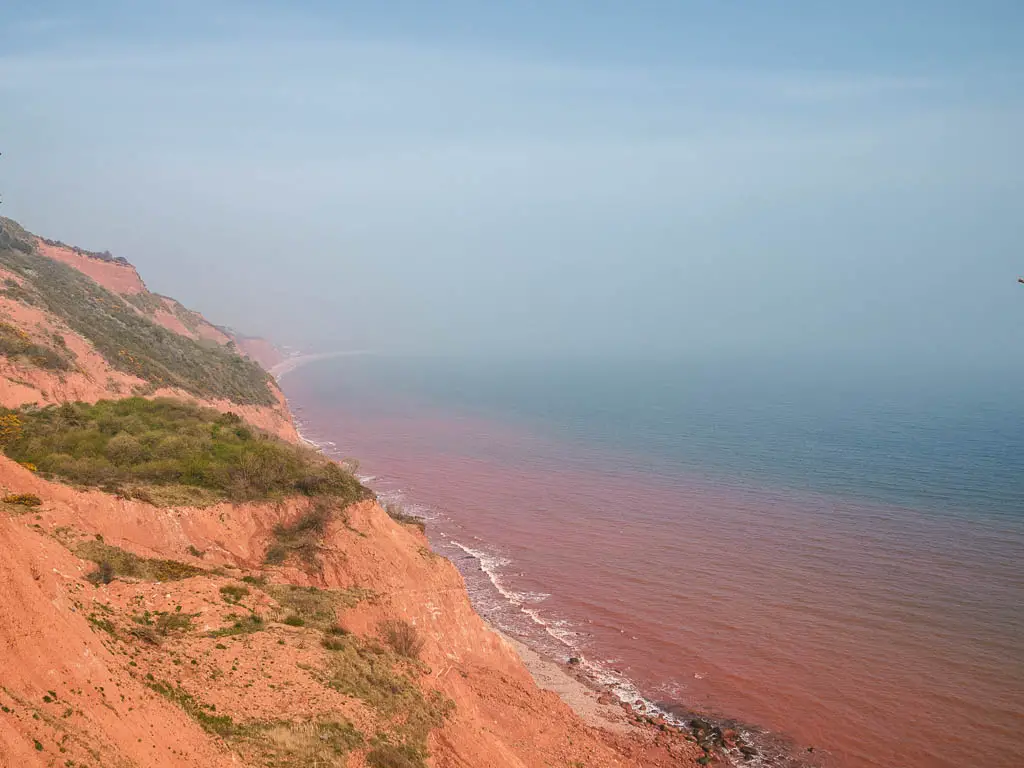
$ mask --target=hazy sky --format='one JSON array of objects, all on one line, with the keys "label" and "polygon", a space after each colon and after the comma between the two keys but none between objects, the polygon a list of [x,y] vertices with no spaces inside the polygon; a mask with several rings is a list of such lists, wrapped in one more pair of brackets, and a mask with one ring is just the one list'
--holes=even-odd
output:
[{"label": "hazy sky", "polygon": [[1024,288],[1014,281],[1024,268],[1024,10],[1023,2],[753,2],[749,0],[578,2],[72,2],[5,0],[0,7],[0,211],[42,234],[124,256],[137,265],[150,286],[241,330],[308,347],[430,352],[686,354],[713,349],[729,354],[877,353],[881,359],[939,356],[966,366],[1024,357]]}]

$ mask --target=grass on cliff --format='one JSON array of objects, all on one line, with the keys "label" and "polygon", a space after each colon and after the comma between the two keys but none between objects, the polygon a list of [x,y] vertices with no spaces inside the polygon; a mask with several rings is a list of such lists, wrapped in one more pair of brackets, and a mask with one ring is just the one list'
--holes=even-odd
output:
[{"label": "grass on cliff", "polygon": [[150,689],[180,708],[207,732],[223,739],[253,757],[261,765],[277,768],[306,768],[311,765],[326,768],[341,768],[346,765],[349,752],[364,744],[364,737],[350,722],[322,719],[300,722],[279,720],[269,721],[240,722],[226,714],[218,714],[212,705],[207,705],[180,687],[164,681],[154,681],[147,684]]},{"label": "grass on cliff", "polygon": [[244,501],[277,498],[298,494],[328,498],[337,507],[371,497],[371,493],[348,472],[316,452],[255,431],[234,414],[225,414],[172,399],[149,400],[137,397],[91,404],[70,403],[42,408],[27,407],[10,414],[20,422],[3,448],[9,458],[34,464],[40,472],[81,485],[97,487],[156,502],[162,499],[174,501],[181,493],[162,496],[163,491],[195,490],[186,500],[198,505],[220,500]]},{"label": "grass on cliff", "polygon": [[387,722],[387,728],[382,730],[375,739],[374,749],[367,755],[367,764],[383,768],[423,768],[428,755],[427,742],[430,732],[443,724],[454,708],[454,703],[436,690],[425,694],[411,676],[423,667],[370,640],[365,640],[352,635],[333,637],[328,645],[329,661],[323,681],[330,687],[346,695],[359,699],[377,711]]},{"label": "grass on cliff", "polygon": [[[222,399],[245,404],[274,405],[276,401],[268,386],[269,376],[260,366],[225,347],[212,343],[198,342],[167,330],[121,298],[70,266],[43,256],[36,251],[29,234],[11,220],[0,218],[0,266],[22,279],[17,291],[24,301],[50,312],[91,343],[113,368],[138,376],[156,387],[177,388],[203,398]],[[62,365],[56,358],[44,352],[36,352],[51,365]]]},{"label": "grass on cliff", "polygon": [[119,577],[155,581],[168,581],[184,579],[203,574],[204,570],[188,564],[172,560],[146,558],[114,546],[108,545],[98,540],[92,540],[80,544],[72,549],[77,556],[95,562],[98,570],[89,575],[89,580],[96,584],[109,583]]},{"label": "grass on cliff", "polygon": [[426,526],[426,522],[423,518],[405,513],[401,507],[395,504],[386,504],[385,510],[389,517],[399,523],[405,525],[410,525],[418,528],[421,532],[425,532]]},{"label": "grass on cliff", "polygon": [[[63,349],[63,353],[50,347],[34,342],[25,331],[5,322],[0,322],[0,354],[12,360],[25,362],[36,367],[54,371],[65,371],[72,370],[73,366],[69,358],[70,353],[63,345],[63,337],[54,337],[55,344]],[[55,341],[59,338],[60,342]]]}]

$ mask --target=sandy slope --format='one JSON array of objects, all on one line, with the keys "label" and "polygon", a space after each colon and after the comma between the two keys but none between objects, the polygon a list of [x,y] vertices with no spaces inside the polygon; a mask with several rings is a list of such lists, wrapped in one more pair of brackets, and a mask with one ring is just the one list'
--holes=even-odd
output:
[{"label": "sandy slope", "polygon": [[146,287],[135,268],[129,264],[107,261],[88,256],[69,247],[49,244],[37,238],[35,243],[38,251],[43,255],[71,266],[87,275],[101,285],[118,294],[134,294],[146,291]]},{"label": "sandy slope", "polygon": [[[219,649],[200,632],[189,633],[157,647],[126,634],[124,618],[131,612],[182,609],[199,617],[199,630],[221,626],[227,609],[217,589],[243,573],[257,571],[274,525],[298,515],[305,501],[271,505],[220,505],[205,509],[163,509],[48,482],[8,460],[0,458],[0,485],[4,490],[35,493],[45,500],[37,512],[0,511],[0,638],[5,661],[0,679],[0,702],[13,712],[0,712],[0,766],[58,765],[71,758],[78,765],[228,765],[227,747],[144,686],[148,675],[173,682],[239,720],[264,720],[284,715],[297,721],[342,715],[369,734],[375,730],[374,714],[360,703],[324,687],[308,670],[323,663],[324,652],[303,629],[276,625]],[[310,574],[292,566],[270,569],[272,580],[325,587],[370,588],[377,595],[338,615],[348,630],[372,636],[380,618],[401,617],[413,622],[424,636],[422,689],[441,691],[456,703],[455,713],[430,739],[434,766],[687,766],[700,754],[695,745],[654,729],[615,734],[589,726],[553,693],[538,689],[510,643],[490,629],[473,611],[460,576],[451,563],[433,554],[418,530],[396,524],[374,503],[367,501],[332,523],[319,554],[323,568]],[[95,588],[83,579],[93,565],[79,560],[62,545],[95,538],[98,533],[106,542],[146,556],[187,561],[204,568],[225,567],[224,573],[159,584],[119,582]],[[111,620],[127,638],[118,639],[89,623],[89,617]],[[236,671],[211,680],[212,669]],[[190,546],[205,553],[201,559],[188,554]],[[57,694],[55,702],[44,702],[49,690]],[[361,765],[358,754],[348,764]]]}]

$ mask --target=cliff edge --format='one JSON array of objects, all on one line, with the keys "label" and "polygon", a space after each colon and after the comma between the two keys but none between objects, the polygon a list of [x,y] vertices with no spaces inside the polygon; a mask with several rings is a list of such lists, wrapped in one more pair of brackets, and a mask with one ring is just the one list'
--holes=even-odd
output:
[{"label": "cliff edge", "polygon": [[34,238],[9,220],[1,220],[0,236],[0,500],[0,766],[118,767],[141,766],[349,766],[353,768],[494,768],[689,766],[713,760],[688,735],[622,711],[617,729],[587,723],[554,693],[539,689],[512,646],[474,613],[458,570],[431,551],[420,526],[392,519],[357,480],[336,464],[297,442],[283,396],[263,369],[237,352],[228,335],[149,291],[130,265]]}]

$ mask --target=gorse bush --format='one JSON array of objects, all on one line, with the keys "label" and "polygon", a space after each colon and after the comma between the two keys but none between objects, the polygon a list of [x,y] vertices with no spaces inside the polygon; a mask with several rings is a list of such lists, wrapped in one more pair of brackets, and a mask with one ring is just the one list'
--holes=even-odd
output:
[{"label": "gorse bush", "polygon": [[[259,365],[222,346],[200,343],[166,329],[116,295],[72,267],[37,253],[27,233],[10,220],[0,219],[0,266],[22,280],[17,292],[24,302],[44,308],[90,342],[113,368],[135,375],[155,385],[177,388],[201,397],[264,405],[274,405],[276,401],[268,386],[269,376]],[[60,369],[68,362],[61,353],[41,348],[24,354],[45,366]]]},{"label": "gorse bush", "polygon": [[6,322],[0,322],[0,354],[10,359],[22,360],[40,368],[57,371],[69,371],[73,366],[66,356],[49,347],[33,342],[26,332]]},{"label": "gorse bush", "polygon": [[4,496],[2,500],[4,503],[24,506],[29,507],[36,507],[42,504],[40,497],[34,494],[9,494]]},{"label": "gorse bush", "polygon": [[328,497],[343,505],[370,497],[371,493],[346,471],[317,452],[254,431],[235,416],[171,399],[130,398],[93,404],[71,403],[43,408],[27,408],[0,418],[12,424],[4,452],[13,459],[34,464],[41,472],[76,483],[98,487],[156,501],[160,494],[145,489],[193,487],[205,491],[207,501],[268,499],[297,494]]},{"label": "gorse bush", "polygon": [[15,413],[0,414],[0,447],[4,446],[21,437],[23,432],[21,419]]}]

